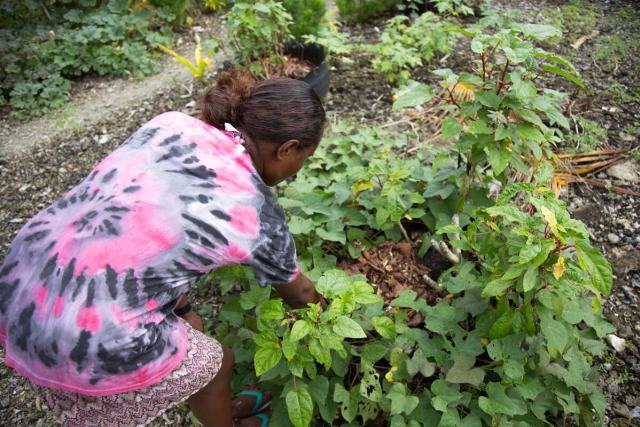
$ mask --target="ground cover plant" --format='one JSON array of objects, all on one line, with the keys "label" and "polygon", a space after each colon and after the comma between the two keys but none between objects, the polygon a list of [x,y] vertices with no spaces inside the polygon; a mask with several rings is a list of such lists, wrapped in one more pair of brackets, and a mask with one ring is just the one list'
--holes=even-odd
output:
[{"label": "ground cover plant", "polygon": [[[397,101],[404,109],[439,97],[448,117],[442,122],[442,136],[453,143],[439,150],[419,150],[410,156],[401,156],[407,140],[386,130],[338,123],[316,157],[282,193],[280,200],[290,214],[289,226],[296,239],[301,267],[314,281],[330,303],[324,311],[318,304],[292,311],[246,277],[247,292],[230,298],[220,313],[220,323],[208,325],[222,341],[234,349],[238,366],[234,386],[238,389],[257,380],[264,388],[275,390],[274,425],[318,425],[467,426],[600,425],[606,403],[597,385],[591,362],[604,351],[603,337],[614,330],[601,316],[601,297],[609,294],[612,282],[611,268],[601,253],[591,246],[585,225],[571,217],[550,187],[552,147],[569,123],[559,110],[559,94],[543,88],[545,75],[555,74],[582,84],[570,63],[535,46],[535,42],[559,35],[553,27],[524,24],[501,30],[465,29],[476,58],[469,73],[457,74],[447,69],[434,71],[441,79],[441,88],[408,93]],[[409,248],[424,253],[431,246],[451,263],[442,275],[400,285],[382,295],[368,277],[331,269],[340,260],[363,257],[387,240],[408,240]],[[408,234],[422,230],[421,246]],[[245,275],[236,269],[223,274]],[[431,292],[433,298],[417,297]]]},{"label": "ground cover plant", "polygon": [[0,34],[0,52],[3,78],[0,87],[0,104],[9,103],[14,114],[40,115],[52,109],[60,107],[69,99],[72,79],[87,75],[145,76],[156,72],[158,68],[153,51],[161,44],[170,44],[170,27],[164,24],[173,22],[176,18],[171,7],[137,7],[131,2],[116,0],[100,3],[89,0],[78,2],[55,2],[39,5],[34,2],[4,2],[0,8],[0,20],[3,24]]}]

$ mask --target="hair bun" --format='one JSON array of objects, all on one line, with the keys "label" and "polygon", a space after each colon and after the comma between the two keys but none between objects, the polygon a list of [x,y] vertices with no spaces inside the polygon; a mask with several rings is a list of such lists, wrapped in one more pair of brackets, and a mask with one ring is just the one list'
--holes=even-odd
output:
[{"label": "hair bun", "polygon": [[216,85],[208,90],[201,102],[201,108],[203,119],[220,129],[224,129],[224,123],[226,122],[236,126],[241,119],[238,115],[239,106],[250,96],[251,90],[256,82],[253,76],[247,70],[237,69],[232,69],[219,74]]}]

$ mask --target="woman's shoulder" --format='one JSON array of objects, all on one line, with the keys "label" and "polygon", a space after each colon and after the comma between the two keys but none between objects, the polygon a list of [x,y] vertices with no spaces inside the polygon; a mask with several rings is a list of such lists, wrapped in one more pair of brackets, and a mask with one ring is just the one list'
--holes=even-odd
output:
[{"label": "woman's shoulder", "polygon": [[177,111],[169,111],[156,116],[145,125],[181,126],[206,125],[204,122],[197,118],[181,112]]}]

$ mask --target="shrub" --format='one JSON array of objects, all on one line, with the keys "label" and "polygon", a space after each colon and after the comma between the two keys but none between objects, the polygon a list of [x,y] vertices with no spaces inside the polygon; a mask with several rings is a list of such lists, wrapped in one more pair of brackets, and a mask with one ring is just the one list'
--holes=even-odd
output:
[{"label": "shrub", "polygon": [[[31,9],[27,6],[17,7],[13,12],[24,20],[13,22],[28,22],[23,26],[13,26],[0,32],[0,49],[3,79],[0,88],[11,106],[20,112],[37,115],[62,105],[69,97],[70,79],[89,74],[108,75],[145,75],[153,73],[158,67],[150,50],[162,43],[169,43],[168,30],[156,31],[150,27],[151,10],[143,9],[133,12],[124,1],[111,1],[105,6],[95,9],[95,2],[85,2],[87,7],[57,5],[48,12],[55,25],[46,22],[41,8]],[[1,9],[2,16],[6,16],[6,9]]]},{"label": "shrub", "polygon": [[358,22],[363,22],[386,11],[395,6],[398,2],[398,0],[336,0],[336,4],[338,8],[340,16],[347,21]]},{"label": "shrub", "polygon": [[293,21],[290,28],[292,36],[299,40],[306,35],[317,35],[321,27],[322,22],[326,12],[326,4],[324,0],[283,0],[282,3],[284,7],[291,16]]},{"label": "shrub", "polygon": [[267,59],[273,62],[282,63],[284,46],[291,36],[290,28],[292,23],[292,18],[280,2],[268,0],[257,2],[239,2],[235,4],[228,14],[228,38],[233,44],[236,54],[243,65],[248,67],[254,75],[268,78],[268,72],[261,62],[254,61]]},{"label": "shrub", "polygon": [[[243,295],[231,297],[221,311],[215,335],[235,350],[237,366],[233,388],[258,382],[274,392],[273,425],[373,425],[382,421],[393,426],[576,425],[595,426],[601,423],[606,404],[590,362],[604,350],[601,338],[614,329],[601,316],[600,298],[611,291],[612,271],[602,254],[589,244],[586,226],[570,217],[565,206],[548,187],[553,170],[546,160],[567,122],[559,109],[557,95],[538,87],[540,75],[550,71],[580,82],[568,62],[534,47],[531,41],[557,35],[551,27],[522,25],[491,35],[470,31],[472,49],[481,59],[474,64],[477,74],[437,71],[450,116],[442,123],[442,135],[453,144],[440,152],[413,155],[409,160],[399,157],[395,150],[403,146],[403,136],[379,129],[349,127],[340,122],[320,153],[285,191],[281,201],[291,214],[289,226],[296,238],[301,268],[313,279],[330,304],[325,310],[313,304],[303,309],[289,309],[278,299],[269,299],[272,290],[254,285]],[[362,276],[348,277],[344,272],[332,269],[337,257],[322,254],[329,250],[344,257],[350,243],[379,240],[380,230],[400,240],[403,220],[416,215],[434,235],[429,242],[452,259],[455,265],[438,278],[438,286],[448,295],[430,306],[412,290],[404,290],[387,307]],[[423,314],[419,326],[408,326],[409,313]],[[407,93],[404,105],[423,102],[426,98]]]},{"label": "shrub", "polygon": [[375,56],[372,62],[373,67],[375,71],[384,74],[389,82],[398,85],[406,84],[410,76],[411,70],[423,65],[430,61],[436,53],[450,53],[457,36],[450,31],[454,26],[446,21],[442,21],[439,17],[430,12],[425,12],[411,24],[408,17],[400,15],[388,20],[378,43],[368,48]]}]

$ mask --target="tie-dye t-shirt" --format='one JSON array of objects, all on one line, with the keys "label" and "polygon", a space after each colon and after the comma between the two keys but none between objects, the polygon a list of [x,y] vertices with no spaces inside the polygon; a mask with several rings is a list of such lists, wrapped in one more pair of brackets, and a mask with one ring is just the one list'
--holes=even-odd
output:
[{"label": "tie-dye t-shirt", "polygon": [[203,274],[224,265],[246,264],[252,267],[260,284],[292,282],[299,272],[294,243],[285,223],[284,215],[270,190],[261,180],[239,138],[182,113],[172,112],[160,115],[147,123],[93,169],[82,182],[25,224],[15,238],[0,268],[0,343],[5,347],[6,363],[38,385],[98,396],[113,394],[141,388],[157,382],[179,364],[185,353],[187,336],[183,325],[173,313],[178,297],[188,291]]}]

